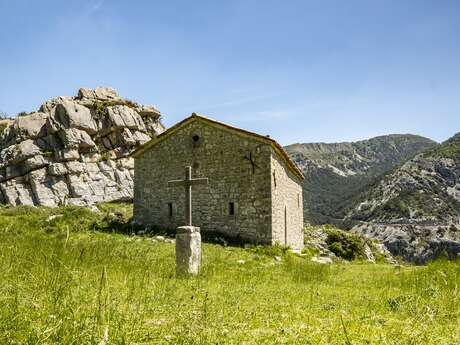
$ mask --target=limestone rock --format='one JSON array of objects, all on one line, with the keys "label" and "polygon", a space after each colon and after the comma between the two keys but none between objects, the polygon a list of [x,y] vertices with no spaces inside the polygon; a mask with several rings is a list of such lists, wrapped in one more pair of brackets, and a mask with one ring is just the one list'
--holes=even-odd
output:
[{"label": "limestone rock", "polygon": [[152,117],[158,119],[160,115],[159,109],[158,111],[155,106],[151,105],[139,105],[136,110],[142,117]]},{"label": "limestone rock", "polygon": [[0,151],[0,166],[4,166],[13,165],[17,164],[25,160],[30,157],[34,156],[41,153],[40,148],[35,144],[33,140],[29,139],[16,144],[9,146]]},{"label": "limestone rock", "polygon": [[76,97],[60,96],[43,103],[38,112],[10,119],[3,120],[4,128],[0,133],[0,202],[12,205],[42,205],[51,207],[66,204],[90,206],[100,201],[130,200],[133,196],[134,163],[129,154],[139,146],[162,132],[164,128],[160,121],[160,113],[155,107],[141,105],[124,99],[112,88],[100,87],[95,89],[80,89]]},{"label": "limestone rock", "polygon": [[201,262],[201,241],[200,228],[191,226],[182,226],[177,229],[176,240],[176,276],[181,277],[192,275],[196,275],[199,273]]},{"label": "limestone rock", "polygon": [[113,88],[107,87],[98,87],[95,89],[81,88],[78,90],[78,94],[77,98],[82,99],[88,99],[107,100],[120,99],[120,97],[117,92]]},{"label": "limestone rock", "polygon": [[136,130],[145,131],[146,129],[141,116],[128,106],[122,105],[116,105],[107,108],[108,112],[108,118],[110,122],[111,127],[116,128],[123,128],[123,127]]},{"label": "limestone rock", "polygon": [[364,247],[364,253],[368,262],[375,263],[375,261],[376,261],[371,249],[369,246],[370,245],[365,244]]},{"label": "limestone rock", "polygon": [[74,128],[83,130],[87,132],[91,135],[97,134],[97,126],[95,121],[93,118],[89,109],[73,101],[65,101],[56,106],[55,111],[54,120],[58,122],[59,125],[66,129]]},{"label": "limestone rock", "polygon": [[11,179],[0,184],[0,188],[6,202],[7,203],[13,206],[22,205],[34,205],[33,194],[30,185],[26,181],[25,177],[19,177],[17,178]]},{"label": "limestone rock", "polygon": [[47,120],[50,115],[42,112],[37,112],[24,116],[19,116],[16,120],[12,121],[11,125],[2,132],[0,136],[0,140],[4,146],[11,145],[19,142],[25,139],[29,138],[34,139],[46,136],[47,132]]},{"label": "limestone rock", "polygon": [[68,173],[66,166],[62,163],[52,163],[54,164],[50,164],[48,168],[48,174],[52,176],[62,176]]},{"label": "limestone rock", "polygon": [[58,132],[57,131],[58,135],[65,147],[72,148],[82,149],[86,149],[95,148],[96,145],[89,134],[85,131],[74,128],[71,128],[66,130],[63,129]]},{"label": "limestone rock", "polygon": [[39,111],[45,113],[50,114],[52,110],[57,106],[55,105],[68,101],[72,101],[73,99],[73,97],[69,96],[60,96],[58,97],[57,97],[47,101],[40,106]]},{"label": "limestone rock", "polygon": [[333,260],[331,258],[327,257],[319,257],[315,256],[311,258],[311,261],[321,264],[332,264],[333,262]]}]

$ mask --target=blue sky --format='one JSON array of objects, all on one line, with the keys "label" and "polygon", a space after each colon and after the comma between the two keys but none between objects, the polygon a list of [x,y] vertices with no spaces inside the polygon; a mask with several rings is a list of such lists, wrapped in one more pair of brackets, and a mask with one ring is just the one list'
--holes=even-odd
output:
[{"label": "blue sky", "polygon": [[263,134],[269,134],[283,143],[351,141],[388,133],[415,133],[441,142],[460,130],[460,1],[391,0],[251,1],[202,1],[40,0],[0,0],[0,109],[9,114],[35,110],[44,100],[60,95],[74,95],[79,87],[113,86],[123,96],[142,103],[154,104],[163,112],[165,125],[170,126],[194,111]]}]

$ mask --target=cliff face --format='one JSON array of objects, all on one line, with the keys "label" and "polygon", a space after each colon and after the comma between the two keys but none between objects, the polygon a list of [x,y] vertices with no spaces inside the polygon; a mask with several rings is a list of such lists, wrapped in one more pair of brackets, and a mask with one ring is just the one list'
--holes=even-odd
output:
[{"label": "cliff face", "polygon": [[127,156],[138,146],[165,130],[160,120],[160,112],[152,106],[144,106],[120,97],[114,89],[101,87],[94,89],[80,89],[76,97],[58,97],[45,102],[37,112],[28,114],[22,113],[12,120],[6,120],[0,124],[0,202],[12,205],[40,205],[53,207],[62,204],[91,205],[97,202],[119,200],[132,198],[133,188],[133,160]]},{"label": "cliff face", "polygon": [[303,171],[305,178],[303,186],[305,219],[312,223],[341,223],[352,200],[385,173],[412,156],[422,151],[437,146],[435,142],[422,136],[408,135],[390,135],[377,137],[357,142],[328,144],[318,143],[294,144],[286,147],[287,152]]},{"label": "cliff face", "polygon": [[393,253],[401,256],[408,260],[422,263],[444,253],[454,258],[460,250],[460,133],[453,137],[437,147],[422,153],[407,161],[401,166],[385,176],[360,195],[355,204],[348,213],[347,218],[361,222],[353,229],[370,237],[380,238]]}]

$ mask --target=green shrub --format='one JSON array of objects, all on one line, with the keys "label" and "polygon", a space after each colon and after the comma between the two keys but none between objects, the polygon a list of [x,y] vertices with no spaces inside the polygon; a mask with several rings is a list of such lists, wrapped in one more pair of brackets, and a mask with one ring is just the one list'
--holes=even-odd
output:
[{"label": "green shrub", "polygon": [[250,245],[246,246],[246,249],[251,252],[257,254],[262,255],[273,256],[271,257],[278,256],[282,256],[286,253],[289,248],[289,247],[276,243],[276,244],[272,246],[266,245]]},{"label": "green shrub", "polygon": [[7,127],[9,126],[5,123],[0,123],[0,135],[6,128]]},{"label": "green shrub", "polygon": [[348,260],[353,260],[359,258],[364,258],[364,240],[360,237],[356,235],[340,230],[333,228],[326,228],[327,236],[326,242],[329,250],[333,252],[338,257]]}]

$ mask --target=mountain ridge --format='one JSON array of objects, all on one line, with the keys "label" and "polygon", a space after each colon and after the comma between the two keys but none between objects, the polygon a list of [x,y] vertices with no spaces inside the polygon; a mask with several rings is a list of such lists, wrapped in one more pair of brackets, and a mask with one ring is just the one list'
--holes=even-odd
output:
[{"label": "mountain ridge", "polygon": [[340,224],[345,215],[342,210],[350,199],[354,197],[385,173],[412,156],[420,152],[438,145],[435,141],[418,135],[410,134],[389,134],[355,142],[333,143],[315,143],[293,144],[285,147],[286,151],[301,169],[305,176],[304,186],[305,218],[308,222],[316,224],[327,223]]},{"label": "mountain ridge", "polygon": [[394,255],[398,255],[407,260],[419,263],[424,263],[442,254],[454,259],[460,251],[460,132],[441,144],[418,154],[383,176],[365,191],[358,196],[355,202],[350,204],[346,218],[358,222],[352,231],[382,240]]}]

